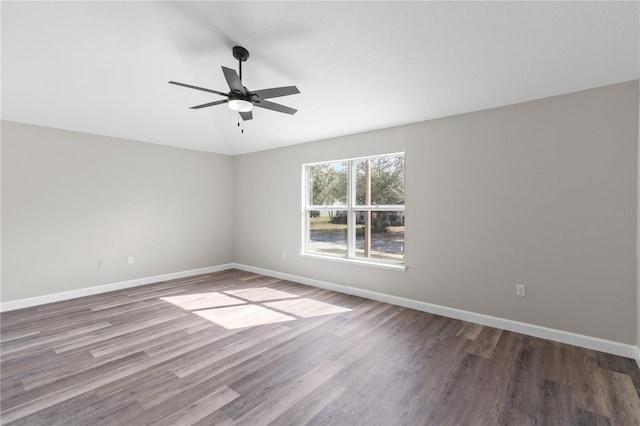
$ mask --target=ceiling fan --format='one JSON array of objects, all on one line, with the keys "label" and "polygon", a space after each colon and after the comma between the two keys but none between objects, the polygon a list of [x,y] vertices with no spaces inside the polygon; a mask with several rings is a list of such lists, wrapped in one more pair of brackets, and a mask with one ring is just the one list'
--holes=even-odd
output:
[{"label": "ceiling fan", "polygon": [[230,90],[228,93],[173,81],[168,82],[172,84],[216,94],[227,98],[191,107],[191,109],[199,109],[227,103],[230,109],[239,113],[243,120],[250,120],[253,118],[252,111],[253,107],[257,107],[293,115],[298,110],[276,103],[266,100],[273,98],[296,94],[300,93],[296,86],[290,86],[264,89],[253,91],[248,90],[242,83],[242,63],[246,61],[249,57],[249,52],[244,48],[240,46],[235,46],[232,50],[233,55],[239,62],[239,76],[235,70],[222,66],[222,70]]}]

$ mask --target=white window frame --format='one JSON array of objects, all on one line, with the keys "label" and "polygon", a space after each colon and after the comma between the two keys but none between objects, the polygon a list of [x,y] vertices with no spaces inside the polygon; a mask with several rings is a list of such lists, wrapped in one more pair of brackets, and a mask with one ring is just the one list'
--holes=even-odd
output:
[{"label": "white window frame", "polygon": [[[368,160],[396,156],[405,156],[404,151],[385,154],[336,160],[307,163],[302,165],[302,229],[301,256],[341,262],[371,266],[387,269],[405,271],[406,267],[403,259],[403,263],[380,260],[381,259],[356,257],[356,212],[369,211],[398,211],[405,212],[405,205],[356,205],[356,184],[357,180],[355,162],[361,160]],[[310,230],[310,211],[330,211],[328,210],[347,211],[347,255],[309,252]],[[309,172],[310,166],[346,162],[348,166],[347,175],[347,205],[309,205],[310,187]]]}]

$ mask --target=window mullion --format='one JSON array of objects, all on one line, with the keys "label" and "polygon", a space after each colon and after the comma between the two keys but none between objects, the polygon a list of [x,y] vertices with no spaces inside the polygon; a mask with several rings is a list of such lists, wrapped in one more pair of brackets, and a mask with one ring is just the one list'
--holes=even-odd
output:
[{"label": "window mullion", "polygon": [[304,185],[303,183],[304,193],[302,198],[303,202],[303,225],[304,227],[302,231],[302,252],[309,252],[310,228],[310,210],[309,205],[311,204],[310,195],[310,166],[304,166],[303,171]]},{"label": "window mullion", "polygon": [[348,210],[348,206],[346,205],[333,205],[329,206],[325,205],[311,205],[307,206],[308,211],[309,210]]},{"label": "window mullion", "polygon": [[[366,210],[365,213],[364,245],[364,257],[369,258],[371,253],[371,218],[372,220],[371,210]],[[366,158],[365,167],[365,204],[370,207],[371,204],[371,160]]]},{"label": "window mullion", "polygon": [[358,206],[359,211],[360,210],[379,211],[404,211],[405,207],[401,205],[374,205],[368,206],[364,205],[362,206]]},{"label": "window mullion", "polygon": [[355,192],[356,178],[355,161],[351,160],[348,163],[348,183],[347,202],[348,206],[347,225],[347,258],[355,258],[356,239],[355,226],[356,221],[354,208],[356,191]]}]

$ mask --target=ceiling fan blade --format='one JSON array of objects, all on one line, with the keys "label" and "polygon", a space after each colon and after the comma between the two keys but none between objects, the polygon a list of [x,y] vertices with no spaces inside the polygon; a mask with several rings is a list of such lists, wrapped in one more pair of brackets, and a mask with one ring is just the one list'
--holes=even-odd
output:
[{"label": "ceiling fan blade", "polygon": [[288,87],[283,87],[264,89],[251,92],[252,95],[257,94],[260,99],[265,99],[274,98],[278,97],[291,95],[295,94],[299,94],[300,92],[296,86],[286,86]]},{"label": "ceiling fan blade", "polygon": [[191,107],[189,108],[192,109],[198,109],[213,106],[223,104],[228,102],[229,101],[225,99],[225,100],[216,101],[199,105]]},{"label": "ceiling fan blade", "polygon": [[232,69],[221,66],[226,80],[231,90],[238,92],[244,95],[246,93],[241,81],[236,71]]},{"label": "ceiling fan blade", "polygon": [[297,110],[283,105],[268,101],[264,100],[254,101],[254,106],[275,111],[293,115],[297,112]]},{"label": "ceiling fan blade", "polygon": [[225,93],[218,91],[204,88],[187,84],[177,82],[173,81],[169,81],[168,83],[193,89],[199,90],[216,94],[223,96],[227,96],[227,93]]},{"label": "ceiling fan blade", "polygon": [[239,112],[240,115],[244,121],[250,120],[253,118],[251,110],[246,112]]}]

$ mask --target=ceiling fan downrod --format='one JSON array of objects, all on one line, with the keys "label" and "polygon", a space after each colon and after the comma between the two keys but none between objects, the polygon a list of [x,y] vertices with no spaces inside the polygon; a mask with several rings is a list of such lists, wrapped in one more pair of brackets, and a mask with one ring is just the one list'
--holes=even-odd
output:
[{"label": "ceiling fan downrod", "polygon": [[239,78],[241,82],[242,80],[242,62],[244,62],[248,59],[250,55],[247,49],[244,48],[240,46],[234,46],[232,50],[233,56],[234,58],[238,60],[239,64]]}]

